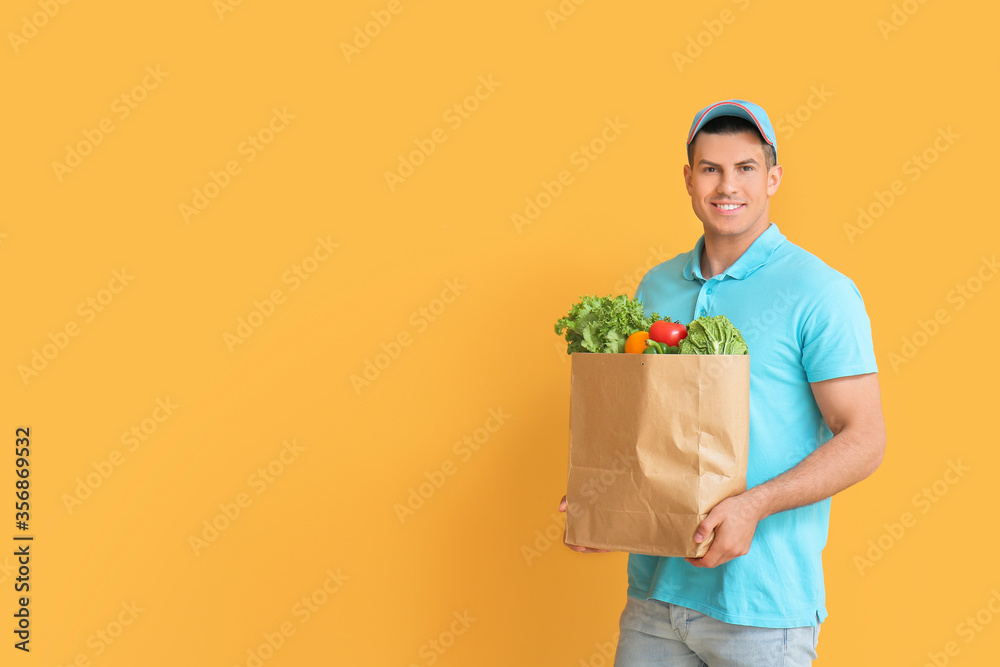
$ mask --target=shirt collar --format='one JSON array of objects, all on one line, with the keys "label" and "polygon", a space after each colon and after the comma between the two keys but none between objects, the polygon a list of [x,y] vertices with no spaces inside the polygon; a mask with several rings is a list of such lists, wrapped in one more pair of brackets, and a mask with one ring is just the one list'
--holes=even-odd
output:
[{"label": "shirt collar", "polygon": [[[786,238],[773,222],[768,227],[734,263],[722,275],[737,279],[744,279],[769,261],[774,252],[783,242]],[[697,242],[683,269],[684,279],[704,281],[704,277],[701,270],[701,258],[704,248],[704,234]]]}]

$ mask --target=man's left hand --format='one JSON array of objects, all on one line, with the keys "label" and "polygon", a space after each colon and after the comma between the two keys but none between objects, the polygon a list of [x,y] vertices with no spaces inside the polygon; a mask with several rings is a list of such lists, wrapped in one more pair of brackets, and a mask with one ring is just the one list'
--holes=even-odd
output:
[{"label": "man's left hand", "polygon": [[697,544],[703,542],[715,531],[714,539],[707,553],[702,558],[685,558],[687,562],[697,567],[713,568],[748,553],[755,533],[756,527],[761,518],[756,503],[745,493],[724,500],[715,506],[697,528],[694,540]]}]

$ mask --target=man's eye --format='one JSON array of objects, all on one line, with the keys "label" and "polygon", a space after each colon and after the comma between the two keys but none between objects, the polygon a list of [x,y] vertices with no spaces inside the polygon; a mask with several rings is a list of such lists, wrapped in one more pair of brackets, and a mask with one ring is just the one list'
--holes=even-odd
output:
[{"label": "man's eye", "polygon": [[707,172],[713,172],[716,170],[712,167],[705,167],[704,171]]},{"label": "man's eye", "polygon": [[742,168],[745,171],[753,171],[753,169],[754,169],[752,165],[743,165]]}]

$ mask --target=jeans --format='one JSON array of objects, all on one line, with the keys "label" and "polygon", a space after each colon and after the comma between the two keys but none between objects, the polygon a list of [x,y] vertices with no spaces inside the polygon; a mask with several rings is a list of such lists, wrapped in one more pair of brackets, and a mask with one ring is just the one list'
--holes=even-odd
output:
[{"label": "jeans", "polygon": [[817,656],[819,625],[784,629],[766,628],[729,624],[687,608],[652,599],[645,600],[629,597],[620,621],[620,633],[614,667],[648,667],[664,665],[679,667],[808,667]]}]

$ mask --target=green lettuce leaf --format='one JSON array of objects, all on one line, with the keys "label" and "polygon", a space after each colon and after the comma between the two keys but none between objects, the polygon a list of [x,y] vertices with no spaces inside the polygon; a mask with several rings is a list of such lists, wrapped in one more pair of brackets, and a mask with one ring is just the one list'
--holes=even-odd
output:
[{"label": "green lettuce leaf", "polygon": [[567,342],[567,353],[581,352],[602,353],[623,353],[626,340],[634,332],[648,329],[655,320],[662,319],[655,312],[649,317],[645,316],[641,301],[622,295],[617,296],[598,297],[585,295],[581,297],[581,301],[572,306],[567,316],[560,318],[555,325],[555,334],[564,335]]},{"label": "green lettuce leaf", "polygon": [[700,317],[687,326],[687,337],[680,342],[680,354],[728,354],[739,355],[748,354],[748,347],[741,333],[725,316],[720,315],[713,317]]}]

